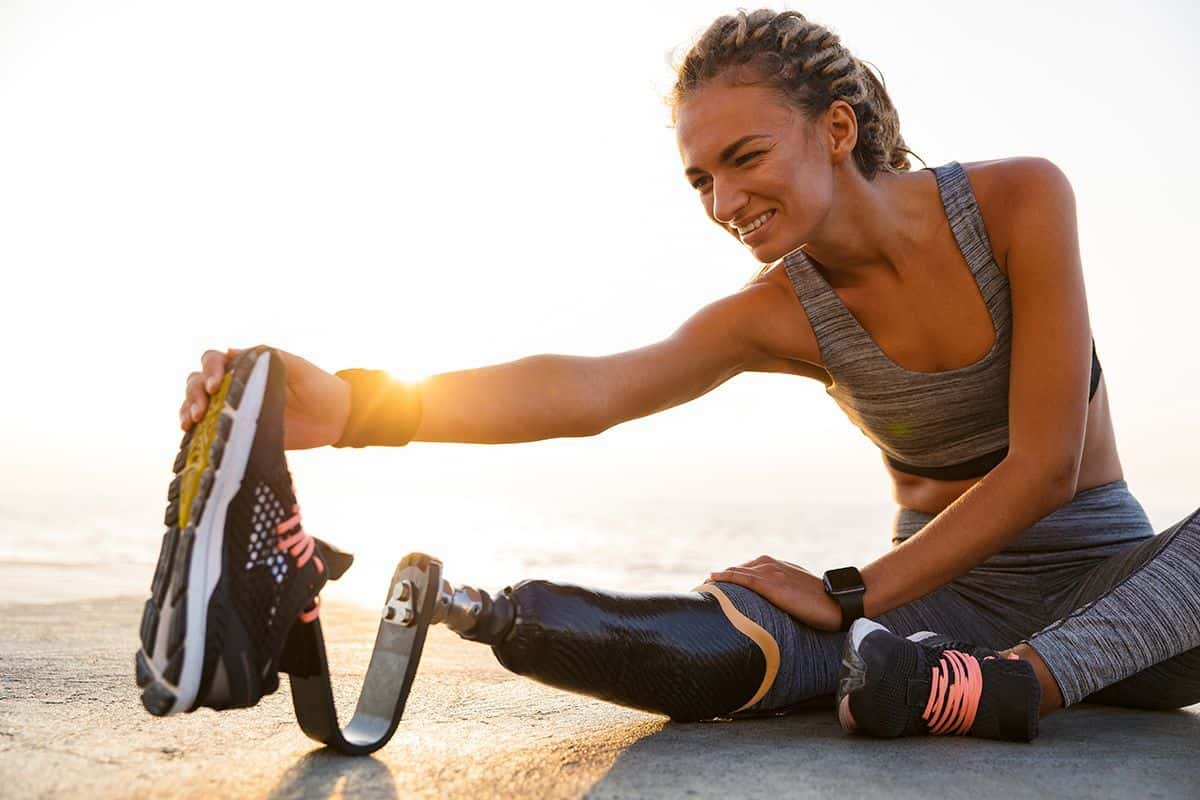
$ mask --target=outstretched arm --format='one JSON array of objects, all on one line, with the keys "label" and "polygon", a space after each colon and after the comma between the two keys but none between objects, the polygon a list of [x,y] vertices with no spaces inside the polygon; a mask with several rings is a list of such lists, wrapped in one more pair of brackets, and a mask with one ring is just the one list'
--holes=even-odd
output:
[{"label": "outstretched arm", "polygon": [[[644,416],[693,400],[742,371],[777,371],[809,374],[816,347],[806,322],[796,320],[797,301],[778,284],[763,279],[703,308],[664,340],[642,348],[602,357],[538,355],[503,364],[435,375],[406,390],[387,393],[375,422],[405,429],[401,440],[501,443],[593,435],[626,420]],[[351,411],[350,385],[298,356],[282,353],[288,369],[288,403],[285,412],[285,447],[295,449],[330,445],[342,440]],[[202,416],[210,392],[219,382],[228,354],[210,350],[202,357],[202,370],[190,375],[180,418],[185,429]],[[380,442],[396,432],[366,426],[367,434],[378,434]]]},{"label": "outstretched arm", "polygon": [[771,306],[784,300],[773,285],[755,284],[702,308],[667,338],[645,347],[602,357],[538,355],[499,365],[432,376],[419,384],[424,411],[413,439],[423,441],[499,443],[594,435],[622,422],[656,413],[699,397],[743,371],[787,370],[787,360],[778,357],[764,321],[772,312]]}]

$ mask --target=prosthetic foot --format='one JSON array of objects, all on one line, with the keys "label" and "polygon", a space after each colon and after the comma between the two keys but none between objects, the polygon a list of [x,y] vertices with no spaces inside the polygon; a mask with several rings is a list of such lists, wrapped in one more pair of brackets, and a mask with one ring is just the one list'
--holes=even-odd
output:
[{"label": "prosthetic foot", "polygon": [[440,598],[441,562],[424,554],[414,553],[402,558],[393,574],[372,654],[354,715],[345,728],[339,727],[330,680],[323,635],[319,618],[293,623],[280,659],[280,670],[289,673],[294,710],[302,730],[311,738],[349,755],[366,755],[384,746],[391,738],[400,722],[423,647],[428,626],[434,620]]},{"label": "prosthetic foot", "polygon": [[465,639],[490,645],[504,667],[549,685],[686,721],[736,715],[757,703],[771,687],[779,667],[779,647],[765,630],[737,610],[718,586],[706,584],[687,594],[621,594],[538,580],[521,582],[494,595],[466,585],[455,587],[442,577],[440,561],[417,552],[402,559],[394,573],[356,712],[348,725],[339,728],[319,618],[293,624],[280,660],[280,669],[289,673],[296,716],[305,734],[342,752],[361,756],[386,745],[401,719],[429,625],[442,623]]}]

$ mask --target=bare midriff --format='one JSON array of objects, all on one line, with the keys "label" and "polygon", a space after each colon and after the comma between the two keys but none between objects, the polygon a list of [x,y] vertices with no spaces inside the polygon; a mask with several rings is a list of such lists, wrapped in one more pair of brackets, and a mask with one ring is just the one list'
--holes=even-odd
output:
[{"label": "bare midriff", "polygon": [[[1082,457],[1074,493],[1123,479],[1123,473],[1116,446],[1105,383],[1103,379],[1089,405]],[[893,482],[893,496],[901,507],[931,514],[940,513],[983,477],[954,481],[944,481],[912,475],[891,468],[885,463]]]}]

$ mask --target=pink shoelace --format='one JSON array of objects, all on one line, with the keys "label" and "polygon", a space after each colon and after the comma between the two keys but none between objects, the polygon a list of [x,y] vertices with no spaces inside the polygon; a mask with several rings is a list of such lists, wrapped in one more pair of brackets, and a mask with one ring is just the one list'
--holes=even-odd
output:
[{"label": "pink shoelace", "polygon": [[[280,535],[277,544],[279,550],[289,552],[296,560],[297,567],[303,567],[311,558],[315,562],[318,572],[324,572],[325,568],[320,557],[314,555],[316,543],[302,528],[299,505],[297,503],[292,506],[293,515],[277,525],[276,531]],[[310,623],[319,616],[320,598],[316,596],[310,608],[300,613],[298,617],[301,622]],[[292,531],[291,535],[286,537],[282,535]]]},{"label": "pink shoelace", "polygon": [[[966,735],[973,726],[983,688],[983,682],[979,660],[958,650],[946,650],[941,653],[939,664],[933,666],[931,672],[931,689],[927,704],[922,714],[931,735]],[[1006,657],[1012,661],[1019,658],[1015,653]],[[996,658],[988,655],[984,660]]]}]

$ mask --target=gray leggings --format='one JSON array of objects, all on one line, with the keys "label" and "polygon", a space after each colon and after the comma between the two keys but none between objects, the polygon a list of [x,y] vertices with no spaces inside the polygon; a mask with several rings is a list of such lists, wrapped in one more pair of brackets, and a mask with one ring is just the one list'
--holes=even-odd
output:
[{"label": "gray leggings", "polygon": [[[1007,548],[951,583],[915,601],[878,616],[877,620],[903,636],[926,629],[999,650],[1025,641],[1040,655],[1058,683],[1066,705],[1084,701],[1141,708],[1177,708],[1200,702],[1200,510],[1161,534],[1154,535],[1144,511],[1122,480],[1078,493],[1071,501],[1021,533]],[[730,583],[719,583],[733,604],[775,638],[780,648],[781,666],[771,689],[746,715],[781,710],[834,692],[843,634],[817,631],[795,620],[750,590]],[[903,509],[896,515],[895,543],[917,533],[934,516]]]}]

